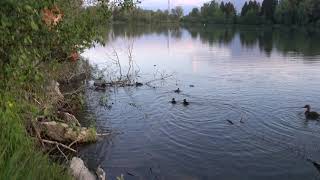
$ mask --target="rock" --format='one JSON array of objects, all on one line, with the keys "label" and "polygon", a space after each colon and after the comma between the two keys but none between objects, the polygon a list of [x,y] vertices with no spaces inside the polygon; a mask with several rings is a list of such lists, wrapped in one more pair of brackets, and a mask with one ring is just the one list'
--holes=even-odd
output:
[{"label": "rock", "polygon": [[56,103],[60,102],[64,100],[64,97],[60,90],[59,86],[60,86],[58,82],[53,80],[49,84],[46,88],[48,93],[47,92],[48,98],[49,98],[51,103],[54,104],[58,104]]},{"label": "rock", "polygon": [[75,116],[67,112],[59,112],[59,119],[60,117],[63,121],[64,122],[70,125],[75,125],[80,127],[81,126],[79,122]]},{"label": "rock", "polygon": [[95,130],[91,128],[87,128],[75,126],[70,126],[67,124],[54,121],[49,121],[51,122],[38,122],[38,126],[40,129],[40,131],[50,138],[50,139],[61,142],[72,142],[76,141],[79,143],[84,143],[93,142],[97,140],[97,136]]},{"label": "rock", "polygon": [[106,174],[104,170],[99,166],[96,171],[96,174],[98,178],[98,180],[105,180],[106,178]]},{"label": "rock", "polygon": [[54,91],[55,93],[58,97],[59,98],[63,100],[64,98],[63,94],[61,92],[59,86],[61,85],[57,82],[55,81],[53,82],[54,84]]},{"label": "rock", "polygon": [[65,133],[67,128],[69,128],[70,127],[66,124],[64,123],[60,123],[53,121],[49,121],[51,122],[40,122],[39,125],[41,132],[45,132],[43,133],[52,139],[56,141],[63,142],[67,141],[66,140],[64,136]]},{"label": "rock", "polygon": [[73,157],[70,164],[70,172],[74,177],[77,180],[96,180],[96,178],[88,169],[85,165],[82,159],[75,157]]}]

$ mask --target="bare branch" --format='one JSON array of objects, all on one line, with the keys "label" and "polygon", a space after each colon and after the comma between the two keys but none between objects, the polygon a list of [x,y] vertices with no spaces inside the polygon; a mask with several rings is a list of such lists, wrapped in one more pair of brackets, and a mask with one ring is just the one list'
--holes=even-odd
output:
[{"label": "bare branch", "polygon": [[58,145],[62,147],[75,153],[77,152],[77,151],[61,143],[54,141],[52,141],[43,139],[41,140],[45,143],[51,144]]}]

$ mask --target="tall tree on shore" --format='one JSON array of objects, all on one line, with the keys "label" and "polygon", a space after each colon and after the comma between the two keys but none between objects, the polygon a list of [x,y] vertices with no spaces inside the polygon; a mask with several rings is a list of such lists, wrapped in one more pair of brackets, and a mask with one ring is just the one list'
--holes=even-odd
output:
[{"label": "tall tree on shore", "polygon": [[250,0],[248,4],[247,1],[242,8],[241,15],[241,16],[245,16],[246,15],[250,12],[252,14],[256,14],[258,15],[260,11],[260,5],[256,0],[252,1]]},{"label": "tall tree on shore", "polygon": [[241,12],[241,16],[245,16],[247,14],[248,8],[248,4],[246,1],[242,8]]},{"label": "tall tree on shore", "polygon": [[278,0],[265,0],[262,2],[261,11],[261,15],[264,16],[265,19],[273,22],[274,20],[274,14],[276,9],[277,3],[278,5]]},{"label": "tall tree on shore", "polygon": [[225,5],[223,0],[220,4],[220,8],[224,13],[225,9]]},{"label": "tall tree on shore", "polygon": [[227,17],[232,17],[236,15],[236,10],[234,6],[231,2],[227,2],[229,3],[226,3],[224,8],[224,12]]},{"label": "tall tree on shore", "polygon": [[190,11],[189,16],[194,17],[196,17],[200,16],[200,12],[198,8],[193,8],[191,12]]},{"label": "tall tree on shore", "polygon": [[179,6],[175,7],[175,8],[171,10],[172,15],[179,19],[183,17],[183,8],[180,6]]},{"label": "tall tree on shore", "polygon": [[250,0],[249,3],[245,3],[242,9],[240,22],[247,24],[261,24],[260,8],[260,4],[256,1],[252,1]]}]

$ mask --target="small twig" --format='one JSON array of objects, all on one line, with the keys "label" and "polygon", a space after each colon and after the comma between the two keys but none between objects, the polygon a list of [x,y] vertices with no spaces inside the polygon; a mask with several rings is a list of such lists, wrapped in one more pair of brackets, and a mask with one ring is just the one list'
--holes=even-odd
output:
[{"label": "small twig", "polygon": [[45,143],[58,145],[62,147],[75,153],[77,152],[77,151],[61,143],[54,141],[52,141],[43,139],[41,140]]},{"label": "small twig", "polygon": [[56,146],[57,148],[60,152],[65,158],[67,162],[69,161],[67,157],[59,147],[57,143]]},{"label": "small twig", "polygon": [[33,98],[35,102],[41,106],[41,103],[35,98]]},{"label": "small twig", "polygon": [[48,153],[49,154],[56,149],[56,146],[55,146],[49,150]]},{"label": "small twig", "polygon": [[71,146],[78,142],[79,140],[78,139],[74,141],[70,144],[69,145],[68,147],[71,148]]}]

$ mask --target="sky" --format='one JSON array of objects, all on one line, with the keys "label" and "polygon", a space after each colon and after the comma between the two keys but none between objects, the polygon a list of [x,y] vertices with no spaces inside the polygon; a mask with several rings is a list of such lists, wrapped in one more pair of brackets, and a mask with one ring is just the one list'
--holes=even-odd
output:
[{"label": "sky", "polygon": [[[198,7],[202,6],[203,3],[211,1],[209,0],[170,0],[170,4],[171,8],[175,7],[176,6],[181,6],[184,8],[185,12],[184,11],[185,14],[189,12],[194,7]],[[160,9],[162,10],[167,9],[168,5],[168,0],[141,0],[140,8],[155,10]],[[232,2],[236,7],[238,11],[240,11],[243,5],[246,0],[224,0],[224,2]],[[216,0],[217,2],[221,2],[221,0]]]}]

